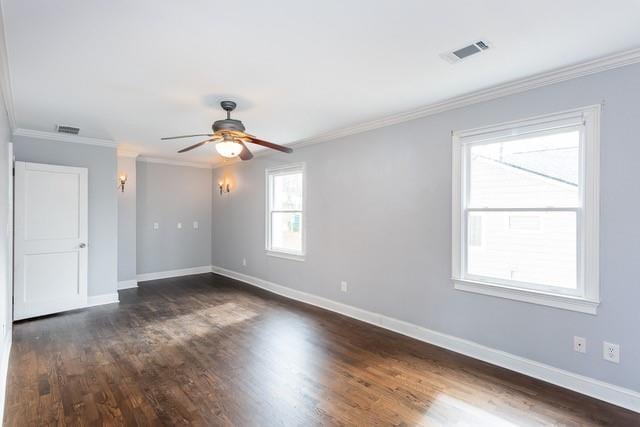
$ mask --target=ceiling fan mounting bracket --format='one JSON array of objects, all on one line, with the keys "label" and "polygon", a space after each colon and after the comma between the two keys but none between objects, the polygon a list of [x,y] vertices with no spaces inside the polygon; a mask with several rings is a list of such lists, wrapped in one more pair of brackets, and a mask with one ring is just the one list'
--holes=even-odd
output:
[{"label": "ceiling fan mounting bracket", "polygon": [[233,111],[236,108],[237,104],[233,101],[225,100],[220,102],[221,107],[226,111],[229,112]]}]

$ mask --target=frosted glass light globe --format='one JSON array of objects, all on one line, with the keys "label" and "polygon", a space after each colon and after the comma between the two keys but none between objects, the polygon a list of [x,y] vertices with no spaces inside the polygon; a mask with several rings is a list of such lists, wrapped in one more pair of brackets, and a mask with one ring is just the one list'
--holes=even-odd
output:
[{"label": "frosted glass light globe", "polygon": [[232,139],[228,139],[223,141],[219,142],[215,145],[216,150],[220,155],[224,157],[231,158],[235,157],[241,153],[242,149],[242,145],[234,140]]}]

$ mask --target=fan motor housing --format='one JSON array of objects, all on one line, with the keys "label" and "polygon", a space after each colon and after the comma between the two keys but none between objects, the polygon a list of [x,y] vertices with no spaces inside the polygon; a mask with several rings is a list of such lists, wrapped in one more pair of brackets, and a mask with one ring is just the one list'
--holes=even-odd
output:
[{"label": "fan motor housing", "polygon": [[215,121],[212,127],[214,133],[220,131],[224,130],[231,131],[238,131],[242,132],[246,129],[243,124],[240,120],[232,119],[225,119],[221,120]]}]

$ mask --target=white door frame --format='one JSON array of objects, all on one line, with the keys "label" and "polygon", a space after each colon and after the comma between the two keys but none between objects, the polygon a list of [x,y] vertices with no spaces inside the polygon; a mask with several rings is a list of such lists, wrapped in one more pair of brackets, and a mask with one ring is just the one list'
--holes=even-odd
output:
[{"label": "white door frame", "polygon": [[13,147],[13,142],[8,142],[8,157],[9,169],[8,173],[9,177],[8,202],[8,245],[7,249],[8,253],[8,288],[5,292],[6,302],[5,300],[6,308],[5,318],[2,320],[4,328],[3,334],[11,333],[11,327],[13,319],[13,306],[14,284],[14,173],[15,161]]},{"label": "white door frame", "polygon": [[[87,307],[88,245],[88,170],[84,168],[33,163],[15,161],[14,220],[14,319],[17,320],[81,308]],[[30,171],[52,172],[67,174],[73,174],[78,176],[78,227],[76,235],[59,239],[32,239],[27,241],[25,218],[29,208],[26,204],[26,174]],[[40,301],[37,305],[26,301],[25,280],[25,254],[67,253],[76,251],[78,255],[77,264],[78,269],[77,286],[73,298],[55,298],[55,291],[50,297]]]}]

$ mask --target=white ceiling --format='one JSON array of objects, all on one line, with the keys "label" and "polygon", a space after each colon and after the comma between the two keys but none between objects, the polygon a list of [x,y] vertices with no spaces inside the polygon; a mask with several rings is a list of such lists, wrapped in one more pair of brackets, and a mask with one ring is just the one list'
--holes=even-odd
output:
[{"label": "white ceiling", "polygon": [[[235,117],[243,120],[249,132],[261,138],[285,144],[394,113],[408,110],[468,92],[640,45],[640,0],[540,0],[527,2],[508,0],[400,0],[276,0],[272,1],[162,0],[2,0],[16,127],[51,132],[58,123],[80,127],[83,136],[113,140],[148,155],[173,157],[176,150],[200,140],[161,142],[160,137],[209,131],[212,122],[224,116],[217,103],[226,97],[239,103]],[[483,38],[494,44],[492,50],[452,66],[438,55],[461,47]],[[184,160],[217,161],[214,148],[210,146],[181,156]]]}]

